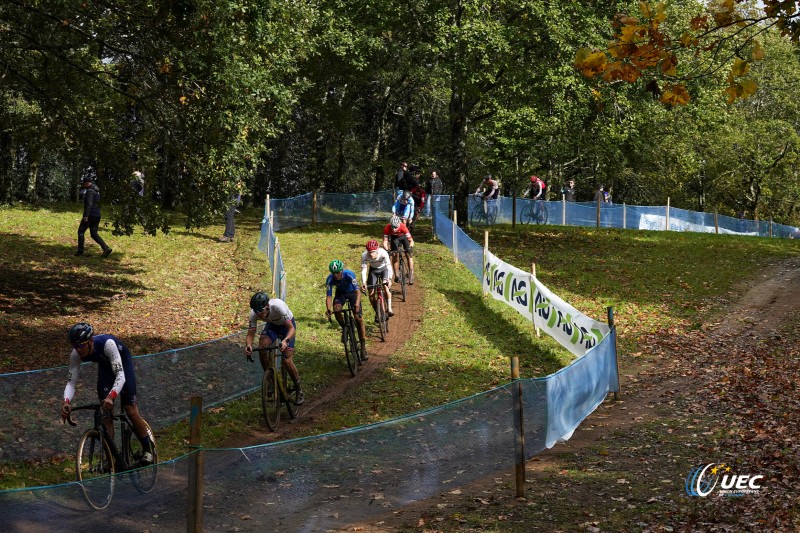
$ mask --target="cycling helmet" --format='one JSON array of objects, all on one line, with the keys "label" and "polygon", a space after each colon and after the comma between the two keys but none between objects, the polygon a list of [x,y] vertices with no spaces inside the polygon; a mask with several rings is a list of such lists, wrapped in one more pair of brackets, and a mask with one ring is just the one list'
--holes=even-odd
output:
[{"label": "cycling helmet", "polygon": [[538,181],[539,177],[535,175],[531,175],[533,176],[530,176],[530,180],[532,183]]},{"label": "cycling helmet", "polygon": [[401,224],[401,220],[398,216],[394,215],[395,216],[392,216],[390,220],[390,224],[393,229],[397,229]]},{"label": "cycling helmet", "polygon": [[329,271],[332,273],[339,273],[343,271],[344,267],[343,262],[337,259],[336,260],[332,260],[329,264]]},{"label": "cycling helmet", "polygon": [[68,335],[69,342],[74,346],[84,343],[93,337],[93,328],[87,323],[82,322],[74,325],[70,328]]},{"label": "cycling helmet", "polygon": [[411,199],[412,194],[410,190],[406,190],[403,195],[406,200],[408,200],[410,197]]},{"label": "cycling helmet", "polygon": [[257,313],[259,313],[268,307],[269,299],[268,294],[262,291],[257,292],[251,297],[250,304],[251,309]]},{"label": "cycling helmet", "polygon": [[379,245],[377,241],[373,239],[369,240],[366,244],[366,249],[371,252],[371,251],[375,251],[378,249]]}]

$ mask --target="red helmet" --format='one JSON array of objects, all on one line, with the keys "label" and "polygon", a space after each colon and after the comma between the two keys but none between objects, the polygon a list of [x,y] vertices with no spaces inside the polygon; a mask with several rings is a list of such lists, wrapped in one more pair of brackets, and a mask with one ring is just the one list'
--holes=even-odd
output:
[{"label": "red helmet", "polygon": [[540,181],[539,180],[538,176],[534,175],[532,175],[531,177],[530,175],[530,180],[532,183],[538,181]]},{"label": "red helmet", "polygon": [[379,245],[377,241],[378,240],[371,239],[373,240],[369,240],[366,244],[366,249],[369,251],[374,251],[378,249]]}]

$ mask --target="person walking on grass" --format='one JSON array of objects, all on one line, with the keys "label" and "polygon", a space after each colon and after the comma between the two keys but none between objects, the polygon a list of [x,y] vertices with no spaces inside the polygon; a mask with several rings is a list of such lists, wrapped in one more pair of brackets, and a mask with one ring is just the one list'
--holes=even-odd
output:
[{"label": "person walking on grass", "polygon": [[79,256],[84,255],[85,231],[89,229],[91,238],[103,249],[102,257],[106,257],[112,253],[112,250],[98,234],[99,223],[101,219],[100,198],[100,191],[96,184],[95,185],[89,176],[83,178],[82,183],[82,187],[84,194],[84,207],[83,216],[78,229],[78,248],[74,255]]}]

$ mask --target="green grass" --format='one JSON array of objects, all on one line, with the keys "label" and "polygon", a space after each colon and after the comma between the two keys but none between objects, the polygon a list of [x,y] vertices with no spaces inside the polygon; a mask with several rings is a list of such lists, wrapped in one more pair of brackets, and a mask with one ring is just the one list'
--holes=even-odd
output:
[{"label": "green grass", "polygon": [[[269,284],[264,258],[255,248],[261,211],[252,209],[237,221],[237,247],[212,242],[221,234],[221,224],[188,233],[177,224],[169,235],[107,238],[115,253],[107,263],[96,257],[80,264],[71,256],[77,219],[76,207],[59,210],[3,209],[1,227],[0,261],[17,275],[0,278],[1,330],[21,337],[49,332],[55,340],[77,316],[89,316],[101,329],[132,337],[138,354],[186,345],[243,329],[250,293]],[[605,321],[607,305],[614,306],[623,362],[628,352],[641,351],[643,337],[699,326],[768,265],[800,252],[800,242],[684,233],[668,233],[561,227],[527,228],[496,227],[491,229],[490,248],[496,256],[525,270],[535,261],[539,279],[565,300],[586,314]],[[488,389],[510,379],[509,356],[519,356],[523,378],[548,375],[569,362],[572,356],[550,339],[536,337],[530,323],[502,303],[482,296],[479,282],[442,245],[431,241],[430,227],[423,223],[417,232],[418,282],[413,289],[426,291],[420,326],[382,370],[357,390],[348,392],[312,429],[290,434],[291,438],[375,422],[444,403]],[[278,234],[287,272],[288,302],[298,321],[297,360],[309,398],[328,386],[347,371],[337,329],[324,318],[324,283],[330,259],[343,259],[346,267],[358,272],[360,252],[366,239],[380,235],[382,224],[350,224],[298,228]],[[210,448],[229,444],[253,427],[261,427],[259,394],[251,394],[204,415],[203,443]],[[72,479],[67,462],[50,466],[24,464],[4,465],[0,471],[0,488],[28,486]],[[158,433],[162,460],[185,454],[189,428],[183,422]],[[60,290],[20,290],[14,283],[27,274],[13,262],[52,277],[44,287],[55,284]],[[69,290],[75,276],[88,277],[105,297],[86,303],[80,290]],[[0,371],[31,367],[33,354],[15,354],[16,358],[4,359]],[[40,306],[52,301],[66,311],[62,314],[35,313]],[[65,342],[55,350],[58,364],[65,364],[68,348]],[[140,317],[150,330],[132,331],[131,317]],[[59,395],[64,383],[54,383],[48,394]],[[27,302],[22,308],[12,304],[23,299]],[[472,237],[482,243],[482,232]],[[146,398],[141,400],[146,417]]]}]

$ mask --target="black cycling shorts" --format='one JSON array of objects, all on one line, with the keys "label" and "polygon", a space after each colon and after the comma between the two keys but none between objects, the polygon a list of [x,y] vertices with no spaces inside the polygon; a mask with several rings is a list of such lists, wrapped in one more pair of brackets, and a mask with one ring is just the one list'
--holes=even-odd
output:
[{"label": "black cycling shorts", "polygon": [[411,247],[406,235],[401,235],[403,236],[392,237],[390,247],[392,251],[398,251],[400,246],[398,245],[402,244],[403,250],[411,256],[413,251],[413,247]]},{"label": "black cycling shorts", "polygon": [[377,269],[370,268],[367,277],[367,284],[371,286],[378,284],[378,276],[383,277],[384,281],[388,281],[388,272],[386,267],[381,268]]}]

